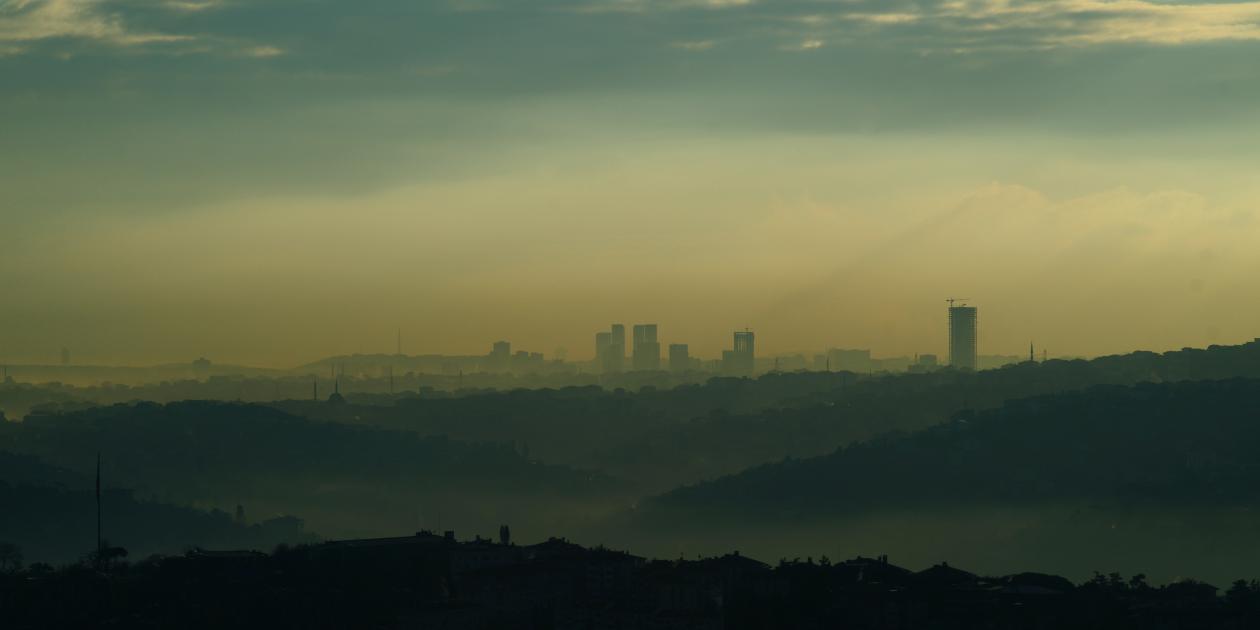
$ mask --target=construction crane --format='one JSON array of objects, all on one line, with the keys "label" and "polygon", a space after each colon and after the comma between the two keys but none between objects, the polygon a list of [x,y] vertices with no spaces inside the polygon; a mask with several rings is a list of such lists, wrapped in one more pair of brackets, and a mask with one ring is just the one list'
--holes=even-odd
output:
[{"label": "construction crane", "polygon": [[950,308],[952,308],[955,306],[955,302],[963,302],[962,306],[966,306],[966,302],[971,298],[948,298],[946,300]]}]

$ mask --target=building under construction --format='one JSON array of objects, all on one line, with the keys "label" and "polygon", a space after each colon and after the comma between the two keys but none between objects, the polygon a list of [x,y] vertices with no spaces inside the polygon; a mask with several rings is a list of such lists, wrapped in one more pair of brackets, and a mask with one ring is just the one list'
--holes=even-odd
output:
[{"label": "building under construction", "polygon": [[978,368],[978,350],[977,346],[978,330],[977,308],[965,305],[955,305],[954,300],[950,300],[949,315],[949,365],[954,368],[974,370]]},{"label": "building under construction", "polygon": [[723,352],[722,368],[724,373],[731,376],[753,376],[755,369],[755,337],[753,331],[746,330],[741,332],[734,332],[733,350]]}]

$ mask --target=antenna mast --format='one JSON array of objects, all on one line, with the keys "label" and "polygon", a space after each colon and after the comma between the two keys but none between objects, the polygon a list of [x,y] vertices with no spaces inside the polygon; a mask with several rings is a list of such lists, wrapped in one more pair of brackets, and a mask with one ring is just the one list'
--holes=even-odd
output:
[{"label": "antenna mast", "polygon": [[97,513],[96,526],[96,558],[98,570],[100,567],[103,556],[101,525],[102,520],[101,515],[101,462],[99,450],[97,454],[96,470],[95,493]]}]

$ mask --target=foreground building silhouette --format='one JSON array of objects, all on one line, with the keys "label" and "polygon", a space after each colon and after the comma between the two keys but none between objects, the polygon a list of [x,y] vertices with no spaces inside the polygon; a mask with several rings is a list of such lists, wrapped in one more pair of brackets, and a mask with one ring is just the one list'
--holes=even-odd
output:
[{"label": "foreground building silhouette", "polygon": [[193,550],[181,557],[159,558],[100,571],[81,565],[56,571],[44,566],[0,577],[0,612],[7,628],[109,627],[252,628],[712,628],[860,628],[864,629],[971,628],[1181,628],[1238,629],[1260,627],[1260,584],[1239,581],[1221,598],[1214,586],[1188,581],[1156,588],[1137,577],[1099,576],[1080,586],[1058,576],[1028,573],[993,578],[979,576],[943,563],[916,573],[892,564],[886,556],[833,563],[826,559],[782,560],[775,568],[735,552],[721,557],[650,561],[623,551],[583,547],[557,537],[534,545],[515,546],[505,526],[497,542],[481,538],[461,542],[450,532],[379,539],[337,541],[296,548],[278,548],[275,553]]}]

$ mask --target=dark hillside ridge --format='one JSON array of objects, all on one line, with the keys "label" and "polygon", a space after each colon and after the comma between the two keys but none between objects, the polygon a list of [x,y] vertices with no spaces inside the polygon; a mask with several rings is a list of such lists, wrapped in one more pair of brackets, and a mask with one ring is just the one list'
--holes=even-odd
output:
[{"label": "dark hillside ridge", "polygon": [[1187,506],[1242,506],[1260,501],[1260,390],[1260,378],[1219,381],[1150,383],[1130,387],[1102,386],[1082,391],[1009,401],[1000,408],[958,414],[949,422],[917,433],[889,435],[841,448],[829,455],[801,460],[790,459],[667,493],[653,502],[660,506],[715,510],[755,510],[790,513],[857,513],[871,509],[1033,504],[1083,501],[1130,505]]}]

